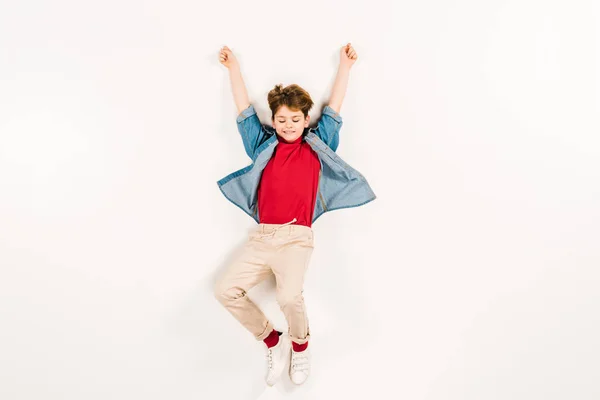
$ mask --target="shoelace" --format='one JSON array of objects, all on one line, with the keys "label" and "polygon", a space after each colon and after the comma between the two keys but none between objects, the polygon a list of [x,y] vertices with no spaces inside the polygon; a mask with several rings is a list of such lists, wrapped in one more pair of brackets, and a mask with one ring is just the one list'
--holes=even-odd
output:
[{"label": "shoelace", "polygon": [[295,218],[293,218],[293,220],[281,225],[280,225],[273,229],[273,231],[269,233],[264,234],[260,234],[261,237],[265,237],[274,236],[278,229],[280,229],[285,226],[292,224],[298,220]]},{"label": "shoelace", "polygon": [[267,352],[267,359],[269,362],[269,369],[273,369],[273,350],[269,349]]},{"label": "shoelace", "polygon": [[273,369],[273,352],[271,348],[269,348],[267,354],[267,355],[269,370]]},{"label": "shoelace", "polygon": [[308,357],[300,352],[292,352],[292,360],[291,364],[293,370],[296,371],[304,370],[308,369],[309,365],[308,364]]}]

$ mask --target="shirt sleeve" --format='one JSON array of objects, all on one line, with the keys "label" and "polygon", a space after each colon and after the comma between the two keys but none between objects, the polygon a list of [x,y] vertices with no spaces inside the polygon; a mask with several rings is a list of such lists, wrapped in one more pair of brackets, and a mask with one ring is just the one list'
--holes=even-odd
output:
[{"label": "shirt sleeve", "polygon": [[316,128],[314,129],[314,133],[335,152],[339,144],[339,132],[343,123],[341,115],[327,105],[324,109]]},{"label": "shirt sleeve", "polygon": [[256,113],[254,106],[250,104],[251,105],[241,112],[236,119],[238,130],[242,138],[245,150],[248,156],[252,159],[256,150],[263,141],[267,132],[265,128],[261,123]]}]

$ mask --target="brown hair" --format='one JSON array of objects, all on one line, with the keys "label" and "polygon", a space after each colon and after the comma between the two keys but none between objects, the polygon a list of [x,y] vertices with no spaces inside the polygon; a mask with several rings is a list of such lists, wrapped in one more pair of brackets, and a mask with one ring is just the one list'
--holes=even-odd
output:
[{"label": "brown hair", "polygon": [[268,100],[269,106],[272,112],[272,120],[279,108],[284,105],[293,111],[297,111],[299,110],[303,112],[305,118],[307,117],[310,110],[314,104],[308,92],[299,86],[295,84],[288,85],[287,87],[283,88],[281,84],[277,84],[268,94]]}]

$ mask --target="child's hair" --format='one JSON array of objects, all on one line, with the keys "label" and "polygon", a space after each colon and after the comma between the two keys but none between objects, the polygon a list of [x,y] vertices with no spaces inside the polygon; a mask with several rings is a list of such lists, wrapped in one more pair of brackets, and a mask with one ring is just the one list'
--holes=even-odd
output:
[{"label": "child's hair", "polygon": [[308,92],[299,86],[295,84],[288,85],[287,87],[283,88],[281,84],[277,84],[268,94],[268,100],[269,106],[272,112],[272,119],[274,119],[275,114],[280,107],[284,105],[294,112],[299,110],[303,112],[305,118],[307,117],[310,110],[314,104]]}]

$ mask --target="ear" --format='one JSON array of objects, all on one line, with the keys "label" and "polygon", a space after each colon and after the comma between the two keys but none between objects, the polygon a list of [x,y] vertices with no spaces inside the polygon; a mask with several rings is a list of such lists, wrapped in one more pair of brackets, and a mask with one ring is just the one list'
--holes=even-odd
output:
[{"label": "ear", "polygon": [[310,115],[308,115],[305,120],[305,127],[308,127],[309,125],[310,119]]}]

